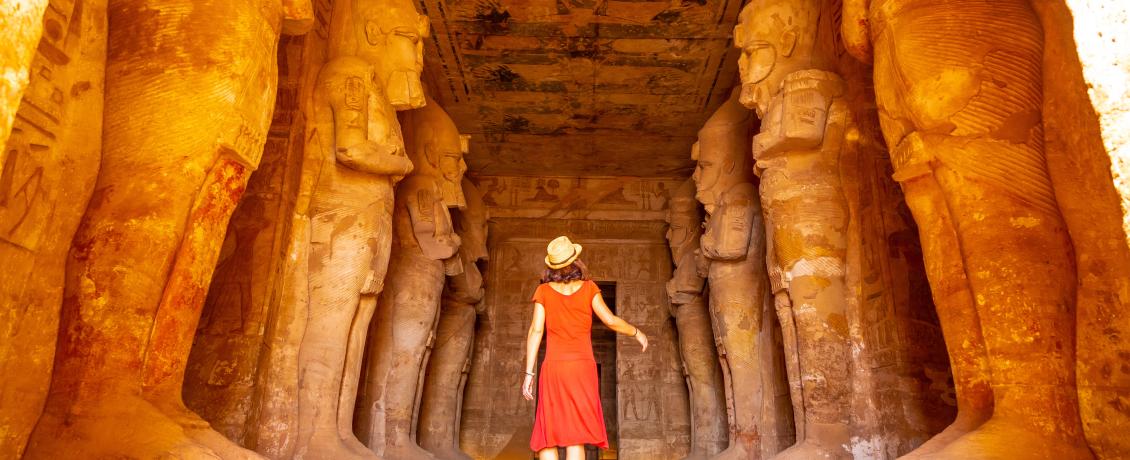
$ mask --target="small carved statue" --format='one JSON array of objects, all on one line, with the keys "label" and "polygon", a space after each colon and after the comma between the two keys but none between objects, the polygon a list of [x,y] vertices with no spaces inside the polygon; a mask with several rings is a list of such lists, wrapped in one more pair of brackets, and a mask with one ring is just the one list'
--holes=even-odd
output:
[{"label": "small carved statue", "polygon": [[186,0],[122,0],[109,2],[108,56],[106,68],[103,151],[95,190],[71,246],[53,379],[46,407],[30,441],[25,458],[69,458],[80,452],[89,458],[250,458],[257,457],[210,429],[206,422],[183,406],[181,388],[193,337],[230,215],[260,159],[275,99],[278,69],[275,52],[286,20],[308,23],[309,17],[295,17],[295,13],[310,13],[309,1],[267,0],[203,3]]},{"label": "small carved statue", "polygon": [[672,279],[666,285],[678,332],[679,347],[689,388],[693,429],[690,452],[686,460],[706,459],[726,449],[728,433],[724,381],[715,346],[710,317],[704,297],[705,280],[698,274],[696,261],[702,229],[703,216],[695,197],[695,184],[689,179],[669,201],[667,216],[668,227],[667,236],[675,269]]},{"label": "small carved statue", "polygon": [[394,215],[394,237],[387,288],[380,297],[377,315],[371,325],[367,347],[368,365],[362,383],[364,387],[358,417],[360,435],[374,452],[387,458],[434,458],[416,444],[416,417],[423,378],[438,319],[445,275],[457,275],[464,269],[458,255],[461,239],[455,233],[448,208],[465,204],[461,186],[450,204],[443,198],[444,182],[460,184],[466,167],[462,159],[465,145],[450,117],[432,100],[424,108],[408,112],[404,118],[410,155],[417,169],[398,187]]},{"label": "small carved statue", "polygon": [[850,123],[849,110],[842,97],[845,88],[841,77],[827,70],[827,59],[815,49],[821,3],[815,0],[755,0],[745,6],[735,31],[735,45],[743,49],[739,62],[743,104],[755,110],[762,120],[761,132],[754,137],[753,154],[761,180],[759,189],[771,238],[768,242],[774,291],[787,294],[787,298],[775,299],[786,347],[786,368],[793,372],[788,381],[799,383],[792,397],[802,403],[794,417],[799,425],[797,444],[773,457],[779,459],[850,459],[850,339],[848,335],[846,275],[848,208],[840,177],[840,156]]},{"label": "small carved statue", "polygon": [[704,233],[700,241],[703,258],[706,264],[710,289],[709,305],[724,367],[731,422],[728,448],[713,458],[726,460],[754,458],[760,454],[758,427],[762,405],[762,389],[758,349],[763,303],[768,293],[764,252],[764,233],[759,200],[753,177],[749,152],[753,121],[752,112],[741,106],[735,93],[706,123],[700,131],[693,155],[698,164],[693,177],[696,185],[696,197],[705,207],[708,216]]},{"label": "small carved statue", "polygon": [[484,297],[483,280],[480,264],[487,260],[487,210],[476,187],[466,178],[462,179],[462,190],[467,204],[466,208],[458,212],[456,231],[461,238],[460,255],[464,266],[463,273],[448,277],[442,301],[434,348],[428,364],[420,408],[418,436],[420,445],[440,460],[470,460],[469,456],[460,450],[458,444],[463,391],[469,371],[478,305]]},{"label": "small carved statue", "polygon": [[920,231],[926,267],[950,357],[958,400],[957,421],[910,456],[935,458],[1092,459],[1083,437],[1075,384],[1075,269],[1072,245],[1055,198],[1045,159],[1042,116],[1043,30],[1029,0],[972,1],[880,0],[845,0],[843,33],[849,52],[867,63],[872,61],[879,116],[894,168]]}]

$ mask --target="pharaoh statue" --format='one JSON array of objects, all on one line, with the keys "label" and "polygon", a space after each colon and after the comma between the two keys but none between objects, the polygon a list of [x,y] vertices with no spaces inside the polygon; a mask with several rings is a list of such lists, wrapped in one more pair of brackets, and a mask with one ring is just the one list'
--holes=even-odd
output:
[{"label": "pharaoh statue", "polygon": [[479,264],[487,260],[487,209],[482,201],[481,194],[468,178],[463,178],[461,187],[468,206],[459,212],[455,223],[457,234],[461,237],[460,255],[463,265],[463,273],[448,277],[440,308],[440,319],[436,329],[434,349],[429,359],[419,412],[418,440],[420,445],[440,460],[470,460],[469,456],[458,448],[462,396],[469,369],[478,306],[484,297],[483,279]]},{"label": "pharaoh statue", "polygon": [[748,459],[760,455],[758,424],[761,416],[762,394],[758,344],[763,304],[768,292],[764,258],[764,235],[760,204],[752,173],[749,152],[753,121],[752,112],[741,106],[736,93],[715,112],[700,131],[693,155],[698,164],[693,177],[696,187],[696,199],[704,205],[708,217],[700,243],[709,283],[709,305],[725,375],[730,414],[729,447],[713,459]]},{"label": "pharaoh statue", "polygon": [[[458,274],[464,269],[458,255],[461,239],[455,233],[448,208],[466,207],[460,184],[466,168],[463,158],[464,142],[447,113],[431,100],[424,108],[407,112],[402,120],[406,128],[408,152],[416,167],[397,189],[393,219],[394,237],[387,287],[380,297],[377,314],[371,325],[366,353],[368,363],[362,381],[363,389],[358,415],[358,433],[374,452],[387,458],[434,458],[416,444],[416,417],[422,380],[438,318],[445,277]],[[455,187],[446,186],[444,182],[455,183]]]},{"label": "pharaoh statue", "polygon": [[934,2],[922,0],[845,0],[844,37],[849,51],[863,61],[872,61],[879,118],[895,172],[920,231],[926,267],[951,362],[958,398],[958,416],[953,425],[912,453],[912,457],[947,458],[1073,459],[1093,457],[1083,439],[1075,383],[1075,307],[1076,279],[1073,248],[1053,192],[1043,146],[1042,97],[1043,30],[1028,0]]},{"label": "pharaoh statue", "polygon": [[69,256],[54,372],[46,406],[28,446],[26,458],[69,458],[77,452],[96,458],[249,458],[254,456],[212,430],[205,421],[184,407],[180,393],[193,337],[229,217],[261,155],[274,104],[277,76],[276,50],[285,20],[296,33],[312,22],[308,0],[260,0],[201,4],[188,0],[125,0],[110,2],[106,75],[102,160],[92,198],[78,227]]},{"label": "pharaoh statue", "polygon": [[377,295],[382,292],[391,252],[393,226],[394,186],[414,168],[406,153],[396,111],[422,105],[423,101],[397,105],[392,102],[412,99],[403,85],[387,86],[388,79],[404,75],[399,69],[418,67],[423,55],[418,42],[429,32],[426,21],[412,6],[392,1],[360,2],[336,1],[331,24],[330,60],[320,71],[313,101],[314,121],[304,180],[309,191],[306,213],[309,217],[308,235],[307,290],[308,320],[299,353],[299,434],[296,456],[302,458],[375,458],[374,454],[355,437],[352,424],[364,346]]},{"label": "pharaoh statue", "polygon": [[698,273],[696,260],[701,234],[703,217],[695,197],[695,184],[688,179],[669,200],[667,215],[668,230],[666,235],[675,267],[672,279],[666,285],[678,334],[679,346],[690,395],[692,423],[691,451],[686,459],[706,459],[720,452],[727,447],[727,429],[726,398],[723,378],[716,352],[710,317],[704,297],[705,279]]},{"label": "pharaoh statue", "polygon": [[[43,17],[49,0],[32,0],[21,2],[6,2],[0,6],[0,23],[5,24],[0,30],[0,42],[7,44],[0,52],[0,73],[6,76],[0,83],[0,147],[6,144],[25,90],[29,82],[30,68],[43,32]],[[4,162],[6,150],[0,150],[0,168]]]},{"label": "pharaoh statue", "polygon": [[789,376],[789,382],[799,382],[801,412],[794,415],[802,428],[796,444],[775,456],[779,459],[851,459],[849,430],[851,387],[849,367],[851,357],[847,323],[847,287],[845,282],[849,212],[840,177],[840,158],[850,122],[842,78],[829,70],[826,58],[815,48],[821,4],[818,0],[755,0],[744,7],[734,34],[735,44],[743,50],[738,64],[742,82],[741,103],[756,111],[762,122],[760,132],[754,138],[752,152],[761,181],[759,189],[769,231],[774,291],[788,296],[775,301],[786,342],[786,368],[803,374]]}]

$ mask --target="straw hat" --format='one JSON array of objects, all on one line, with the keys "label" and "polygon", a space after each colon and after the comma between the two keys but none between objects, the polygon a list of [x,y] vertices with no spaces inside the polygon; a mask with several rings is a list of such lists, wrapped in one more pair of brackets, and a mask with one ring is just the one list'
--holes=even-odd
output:
[{"label": "straw hat", "polygon": [[582,250],[582,246],[571,242],[567,236],[560,236],[549,243],[547,247],[547,255],[545,259],[546,265],[552,269],[559,269],[570,265],[580,254]]}]

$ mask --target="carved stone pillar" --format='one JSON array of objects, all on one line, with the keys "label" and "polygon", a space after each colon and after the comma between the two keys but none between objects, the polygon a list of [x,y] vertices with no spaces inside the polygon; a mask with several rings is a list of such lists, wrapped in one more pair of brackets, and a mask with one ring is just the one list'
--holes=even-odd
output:
[{"label": "carved stone pillar", "polygon": [[703,217],[696,200],[694,182],[688,180],[670,200],[667,216],[668,230],[666,235],[671,248],[672,259],[676,267],[667,289],[678,331],[679,347],[690,395],[692,428],[691,451],[686,459],[707,459],[728,447],[728,433],[724,381],[715,345],[707,303],[704,297],[704,278],[697,273],[697,262]]},{"label": "carved stone pillar", "polygon": [[[380,297],[377,314],[371,325],[367,350],[368,366],[363,376],[357,432],[373,451],[388,458],[434,458],[416,444],[416,417],[425,367],[434,337],[445,275],[457,275],[464,270],[458,256],[461,238],[455,234],[448,207],[465,206],[461,188],[444,187],[443,182],[460,183],[466,166],[462,159],[464,143],[450,118],[433,100],[423,108],[407,113],[404,119],[408,140],[409,154],[417,168],[398,188],[393,219],[394,237],[387,287]],[[453,196],[445,197],[444,190],[457,192]]]},{"label": "carved stone pillar", "polygon": [[462,181],[462,191],[467,203],[466,209],[460,211],[455,222],[457,234],[461,237],[460,255],[464,268],[462,273],[448,278],[441,305],[434,350],[428,363],[419,416],[418,438],[420,445],[441,460],[471,459],[459,447],[460,420],[463,391],[469,370],[478,305],[484,297],[483,277],[479,264],[487,259],[487,210],[476,187],[465,177]]},{"label": "carved stone pillar", "polygon": [[704,204],[708,215],[705,232],[701,239],[701,251],[709,266],[707,270],[710,288],[709,303],[715,331],[724,356],[730,405],[730,445],[716,459],[745,459],[760,456],[760,443],[758,429],[762,405],[762,386],[759,352],[759,336],[763,303],[769,293],[765,269],[764,234],[760,205],[751,171],[749,151],[753,120],[752,113],[740,105],[735,94],[716,112],[699,132],[699,141],[695,150],[695,159],[698,163],[694,176],[697,199]]}]

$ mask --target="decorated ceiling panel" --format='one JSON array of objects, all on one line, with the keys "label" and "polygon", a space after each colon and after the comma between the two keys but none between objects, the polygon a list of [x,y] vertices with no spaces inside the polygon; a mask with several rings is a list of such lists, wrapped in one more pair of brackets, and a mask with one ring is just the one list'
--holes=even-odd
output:
[{"label": "decorated ceiling panel", "polygon": [[640,176],[685,176],[694,168],[689,155],[698,128],[729,94],[736,79],[737,50],[732,48],[731,33],[744,0],[640,1],[578,0],[420,0],[419,6],[432,20],[434,35],[426,43],[426,72],[432,96],[451,114],[462,132],[472,134],[471,152],[467,157],[472,173],[493,175]]}]

